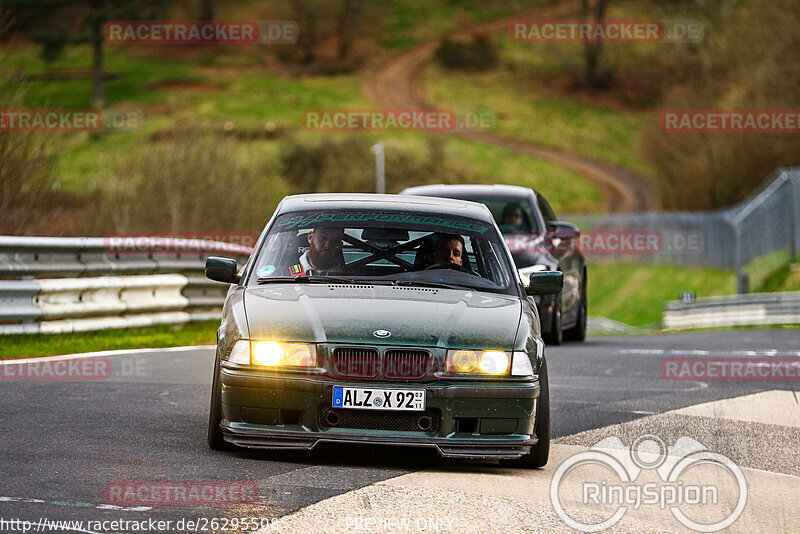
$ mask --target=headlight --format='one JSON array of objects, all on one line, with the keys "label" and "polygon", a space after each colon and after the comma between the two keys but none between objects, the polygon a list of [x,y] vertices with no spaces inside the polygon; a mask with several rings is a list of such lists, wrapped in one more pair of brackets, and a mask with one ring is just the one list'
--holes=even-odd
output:
[{"label": "headlight", "polygon": [[257,365],[267,367],[315,367],[317,363],[316,345],[307,343],[295,343],[271,341],[255,341],[239,340],[234,346],[228,359],[232,363]]},{"label": "headlight", "polygon": [[519,273],[523,283],[526,286],[530,284],[530,275],[539,272],[548,271],[549,267],[545,265],[539,264],[534,265],[530,266],[519,269]]},{"label": "headlight", "polygon": [[446,367],[448,373],[453,374],[501,375],[506,375],[508,373],[513,353],[501,351],[448,350]]}]

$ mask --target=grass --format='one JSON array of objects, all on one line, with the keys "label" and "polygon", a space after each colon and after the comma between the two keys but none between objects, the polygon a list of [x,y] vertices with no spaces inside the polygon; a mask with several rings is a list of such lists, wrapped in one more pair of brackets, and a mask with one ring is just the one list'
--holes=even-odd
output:
[{"label": "grass", "polygon": [[[178,125],[224,131],[244,132],[263,131],[270,127],[283,132],[274,139],[240,140],[235,146],[236,160],[245,164],[260,162],[260,167],[268,169],[263,178],[264,187],[282,191],[290,190],[281,175],[280,158],[288,136],[310,137],[348,135],[305,131],[301,127],[303,111],[318,109],[362,109],[374,106],[361,94],[362,76],[358,74],[297,78],[268,73],[247,48],[235,54],[226,50],[206,54],[203,50],[192,61],[151,55],[139,49],[107,45],[107,71],[121,74],[120,79],[106,83],[107,107],[134,107],[144,111],[144,124],[140,130],[102,135],[64,132],[57,135],[59,148],[56,160],[57,187],[76,192],[87,192],[103,187],[130,158],[146,158],[154,135]],[[591,211],[602,203],[602,195],[595,186],[576,174],[544,161],[494,147],[454,139],[446,143],[446,160],[470,165],[481,175],[484,182],[521,184],[548,190],[550,201],[556,208],[579,212]],[[91,82],[86,79],[56,82],[31,81],[25,103],[29,107],[87,108]],[[31,75],[44,72],[48,69],[34,45],[12,47],[8,52],[9,63]],[[378,134],[361,134],[402,147],[411,147],[424,157],[426,133],[385,132]],[[73,69],[88,65],[90,50],[85,46],[66,47],[64,56],[53,66],[61,69]]]},{"label": "grass", "polygon": [[648,116],[642,112],[622,111],[601,105],[582,102],[568,96],[542,90],[534,84],[522,84],[516,72],[500,69],[477,74],[469,74],[447,71],[433,64],[426,72],[425,79],[432,102],[439,106],[473,109],[487,108],[494,111],[496,118],[496,133],[509,138],[531,142],[595,158],[643,172],[650,170],[638,153],[639,133]]},{"label": "grass", "polygon": [[588,267],[589,316],[602,316],[634,326],[656,326],[660,324],[665,301],[678,299],[681,291],[694,291],[698,297],[731,294],[736,292],[735,280],[731,271],[658,265],[644,265],[620,263],[592,263]]},{"label": "grass", "polygon": [[378,43],[383,48],[389,50],[399,50],[408,48],[457,29],[462,22],[469,21],[476,23],[508,15],[514,12],[514,3],[490,2],[475,0],[432,1],[426,0],[395,0],[386,2],[382,5],[385,17]]},{"label": "grass", "polygon": [[[549,42],[541,43],[510,41],[507,32],[499,32],[491,38],[500,53],[500,67],[477,74],[446,70],[434,62],[426,71],[425,80],[432,103],[442,106],[492,109],[497,115],[497,133],[514,139],[532,142],[605,161],[651,175],[654,169],[640,152],[640,132],[650,121],[658,121],[657,110],[665,72],[669,72],[673,63],[685,52],[681,45],[666,45],[659,43],[609,43],[604,50],[602,63],[616,74],[616,85],[606,92],[600,91],[594,94],[573,88],[574,81],[581,78],[584,66],[583,45],[579,43]],[[632,19],[675,18],[675,8],[646,2],[624,0],[610,4],[609,18]],[[701,16],[690,7],[680,15],[686,18]]]},{"label": "grass", "polygon": [[146,328],[110,330],[82,333],[55,335],[46,334],[40,335],[10,335],[0,336],[0,359],[10,359],[47,356],[76,353],[124,349],[151,348],[162,348],[179,346],[212,345],[216,343],[216,331],[220,321],[204,321],[179,325],[165,325]]}]

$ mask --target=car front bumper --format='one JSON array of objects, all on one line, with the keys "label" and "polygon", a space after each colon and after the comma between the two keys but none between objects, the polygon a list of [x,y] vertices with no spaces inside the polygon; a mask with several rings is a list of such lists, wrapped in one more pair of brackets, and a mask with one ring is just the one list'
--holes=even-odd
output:
[{"label": "car front bumper", "polygon": [[[526,379],[414,382],[347,380],[334,380],[324,377],[294,376],[231,368],[222,366],[220,378],[222,389],[222,429],[225,440],[241,447],[275,449],[311,449],[324,442],[385,444],[435,448],[443,457],[512,459],[526,455],[537,441],[535,434],[535,415],[540,386],[536,377]],[[426,412],[408,412],[342,409],[331,409],[333,385],[395,389],[425,389]],[[424,416],[434,420],[435,424],[425,430],[413,426],[415,418]],[[341,415],[342,424],[331,425],[327,416],[331,411]],[[347,425],[348,420],[358,424]]]}]

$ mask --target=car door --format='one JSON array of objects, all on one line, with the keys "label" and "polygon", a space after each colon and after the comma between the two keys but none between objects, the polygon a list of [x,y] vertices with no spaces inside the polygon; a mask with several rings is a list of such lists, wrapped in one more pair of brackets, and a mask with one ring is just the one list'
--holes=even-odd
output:
[{"label": "car door", "polygon": [[561,294],[562,300],[562,324],[565,329],[575,324],[578,317],[580,300],[581,276],[583,265],[583,258],[577,248],[577,240],[558,237],[554,234],[555,225],[558,221],[554,211],[545,198],[541,194],[537,194],[537,204],[544,220],[552,253],[559,263],[559,269],[564,273],[564,288]]}]

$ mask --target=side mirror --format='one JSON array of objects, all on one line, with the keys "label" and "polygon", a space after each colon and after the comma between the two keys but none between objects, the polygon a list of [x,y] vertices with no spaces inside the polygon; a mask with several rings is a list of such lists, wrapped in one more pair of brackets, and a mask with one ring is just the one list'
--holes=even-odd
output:
[{"label": "side mirror", "polygon": [[563,273],[560,271],[547,271],[545,272],[532,273],[530,276],[530,282],[526,289],[527,295],[548,295],[560,293],[563,288]]},{"label": "side mirror", "polygon": [[557,221],[550,224],[550,235],[554,238],[565,240],[570,240],[579,238],[580,234],[580,231],[577,226],[571,223],[563,221]]},{"label": "side mirror", "polygon": [[205,270],[205,275],[208,279],[231,284],[239,282],[241,278],[237,273],[237,264],[235,260],[227,258],[211,256],[206,259]]}]

